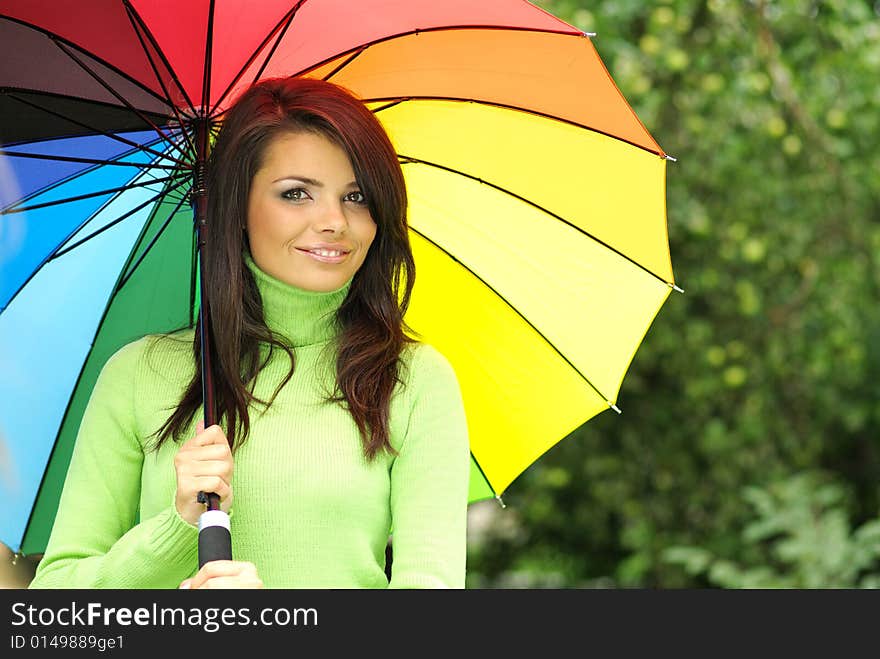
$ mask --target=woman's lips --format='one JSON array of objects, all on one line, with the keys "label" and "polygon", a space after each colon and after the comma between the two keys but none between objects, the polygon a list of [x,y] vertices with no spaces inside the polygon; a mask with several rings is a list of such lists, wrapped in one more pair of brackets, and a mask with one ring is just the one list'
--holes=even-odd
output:
[{"label": "woman's lips", "polygon": [[324,256],[305,250],[299,249],[297,248],[298,251],[321,262],[335,264],[343,263],[349,256],[350,252],[342,254],[338,256]]}]

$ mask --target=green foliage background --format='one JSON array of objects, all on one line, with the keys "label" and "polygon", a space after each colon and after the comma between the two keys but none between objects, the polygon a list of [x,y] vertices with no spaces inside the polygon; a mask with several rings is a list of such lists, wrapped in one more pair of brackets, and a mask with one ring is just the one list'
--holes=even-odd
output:
[{"label": "green foliage background", "polygon": [[880,581],[880,145],[880,0],[777,1],[673,0],[649,3],[633,0],[555,0],[535,3],[588,33],[625,97],[662,147],[679,161],[668,166],[668,221],[675,280],[686,292],[672,295],[656,319],[625,378],[618,402],[624,414],[602,413],[555,446],[512,484],[504,495],[505,509],[490,501],[471,506],[468,587],[876,587]]}]

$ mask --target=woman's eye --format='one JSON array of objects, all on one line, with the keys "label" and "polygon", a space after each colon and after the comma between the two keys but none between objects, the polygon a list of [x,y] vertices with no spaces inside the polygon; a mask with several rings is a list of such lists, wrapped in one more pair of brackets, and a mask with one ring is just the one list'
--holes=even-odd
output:
[{"label": "woman's eye", "polygon": [[348,199],[358,204],[365,204],[366,200],[363,194],[359,191],[349,193],[347,196]]},{"label": "woman's eye", "polygon": [[284,191],[281,195],[284,199],[296,201],[302,200],[307,197],[305,190],[301,188],[297,188]]}]

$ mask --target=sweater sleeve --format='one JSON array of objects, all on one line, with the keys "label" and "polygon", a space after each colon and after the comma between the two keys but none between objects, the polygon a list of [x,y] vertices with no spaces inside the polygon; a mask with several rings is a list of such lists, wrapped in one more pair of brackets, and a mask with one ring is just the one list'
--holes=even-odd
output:
[{"label": "sweater sleeve", "polygon": [[197,529],[179,516],[172,502],[160,513],[135,525],[139,506],[141,476],[144,454],[139,438],[134,408],[139,361],[146,338],[124,346],[109,359],[100,373],[82,418],[54,524],[46,551],[30,588],[176,588],[181,581],[192,574],[197,564]]},{"label": "sweater sleeve", "polygon": [[455,372],[446,358],[429,344],[422,344],[413,357],[410,380],[410,414],[407,430],[391,469],[391,497],[393,564],[389,588],[465,588],[467,506],[470,462],[468,431],[462,396]]}]

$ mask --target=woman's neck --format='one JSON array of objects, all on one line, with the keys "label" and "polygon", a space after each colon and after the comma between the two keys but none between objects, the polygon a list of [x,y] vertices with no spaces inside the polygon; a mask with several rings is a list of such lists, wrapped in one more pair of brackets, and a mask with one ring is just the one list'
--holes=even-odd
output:
[{"label": "woman's neck", "polygon": [[246,265],[253,275],[262,299],[264,319],[269,329],[286,337],[295,348],[324,343],[337,335],[339,330],[336,320],[336,313],[347,295],[353,280],[349,280],[339,289],[327,292],[312,291],[293,286],[274,277],[261,270],[254,261],[249,251],[245,249],[243,254]]}]

